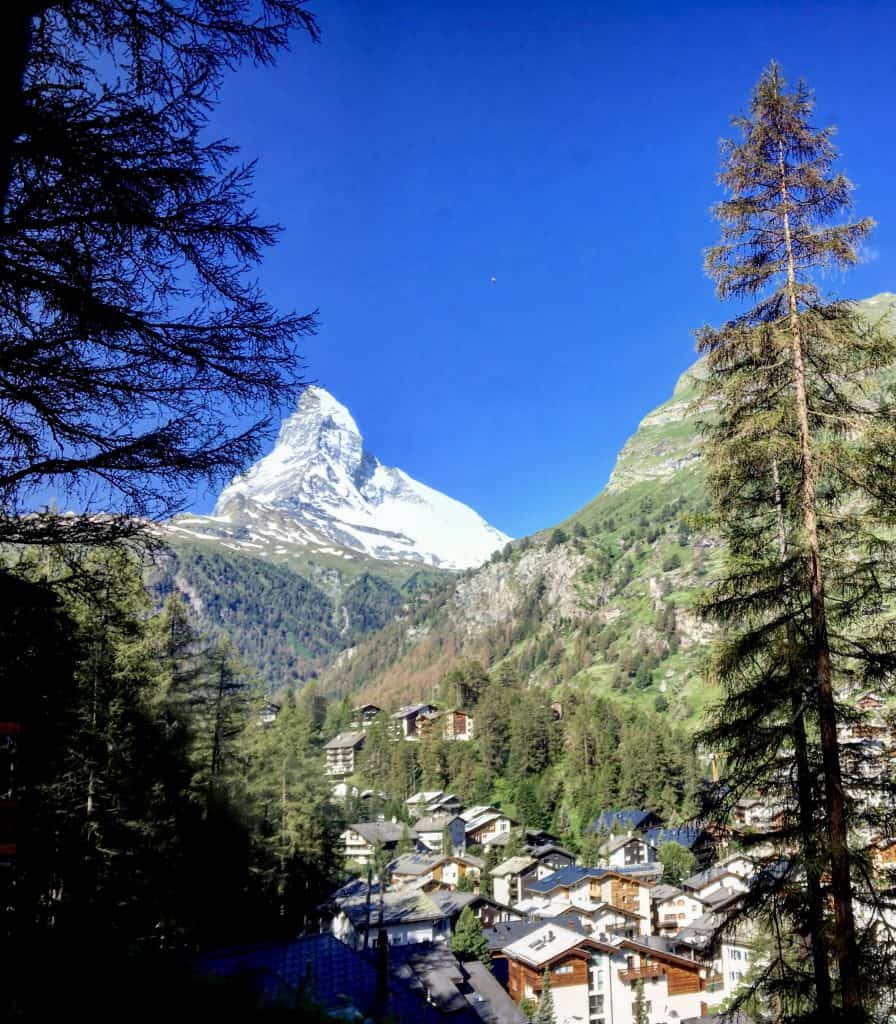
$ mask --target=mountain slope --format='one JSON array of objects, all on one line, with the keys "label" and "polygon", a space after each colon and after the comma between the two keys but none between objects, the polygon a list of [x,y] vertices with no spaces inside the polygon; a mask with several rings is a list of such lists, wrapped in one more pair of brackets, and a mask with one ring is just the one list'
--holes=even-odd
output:
[{"label": "mountain slope", "polygon": [[555,687],[570,681],[684,719],[691,717],[708,697],[697,672],[707,631],[690,610],[694,592],[710,571],[718,547],[712,539],[692,533],[689,518],[704,502],[690,375],[685,374],[668,403],[647,416],[621,453],[606,490],[559,527],[512,544],[510,554],[460,576],[429,603],[367,638],[323,675],[322,686],[332,692],[360,692],[363,699],[404,701],[430,695],[432,686],[461,658],[472,657],[492,667],[505,663],[523,681]]},{"label": "mountain slope", "polygon": [[348,410],[321,388],[310,388],[303,394],[296,412],[283,422],[274,450],[224,489],[211,515],[180,515],[158,528],[166,549],[157,556],[149,580],[159,599],[174,589],[185,595],[197,625],[211,635],[229,634],[248,663],[276,690],[315,675],[341,653],[436,591],[449,570],[481,562],[509,540],[468,507],[410,478],[404,471],[383,466],[365,448],[358,427]]},{"label": "mountain slope", "polygon": [[[334,692],[359,692],[363,699],[404,702],[431,694],[431,688],[460,658],[472,657],[491,667],[503,665],[524,681],[561,689],[566,684],[582,686],[643,707],[653,707],[679,720],[693,719],[712,696],[699,672],[710,629],[693,614],[694,598],[711,577],[721,555],[717,540],[695,529],[694,518],[707,504],[699,447],[695,381],[701,370],[699,361],[680,378],[670,399],[646,416],[623,448],[605,490],[558,527],[513,544],[509,555],[461,576],[429,603],[367,638],[324,674],[321,685]],[[878,320],[896,301],[896,295],[881,295],[858,305],[869,319]]]},{"label": "mountain slope", "polygon": [[420,595],[434,594],[448,577],[439,571],[360,560],[351,564],[327,564],[309,555],[303,560],[274,561],[235,551],[212,540],[190,540],[168,534],[165,546],[154,553],[148,583],[160,602],[172,591],[182,594],[200,631],[213,637],[228,634],[248,666],[265,680],[273,692],[315,676],[344,650],[360,642],[367,634],[382,629],[398,614],[405,614]]}]

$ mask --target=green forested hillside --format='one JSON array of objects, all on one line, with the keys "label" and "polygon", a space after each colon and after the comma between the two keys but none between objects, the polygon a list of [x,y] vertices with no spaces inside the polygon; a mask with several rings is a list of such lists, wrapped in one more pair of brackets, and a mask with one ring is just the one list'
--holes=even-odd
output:
[{"label": "green forested hillside", "polygon": [[[472,657],[491,669],[506,663],[524,682],[561,689],[567,684],[681,721],[694,720],[712,695],[699,671],[710,629],[693,614],[694,597],[711,577],[720,554],[717,540],[700,530],[700,514],[707,506],[699,449],[696,365],[681,377],[670,399],[645,417],[622,451],[606,488],[591,502],[554,529],[509,545],[478,570],[466,572],[429,602],[415,607],[405,621],[391,623],[365,640],[324,674],[322,685],[331,692],[356,692],[385,704],[429,695],[432,686],[462,657]],[[886,315],[896,296],[883,295],[859,304],[869,320]]]},{"label": "green forested hillside", "polygon": [[160,599],[175,589],[185,596],[196,625],[211,635],[228,634],[248,665],[260,674],[271,690],[278,690],[314,676],[341,652],[388,623],[411,601],[437,584],[441,574],[435,570],[398,572],[390,565],[390,577],[371,571],[347,571],[328,566],[305,566],[305,575],[287,563],[274,563],[230,550],[210,542],[189,542],[175,540],[155,555],[150,575],[150,585]]}]

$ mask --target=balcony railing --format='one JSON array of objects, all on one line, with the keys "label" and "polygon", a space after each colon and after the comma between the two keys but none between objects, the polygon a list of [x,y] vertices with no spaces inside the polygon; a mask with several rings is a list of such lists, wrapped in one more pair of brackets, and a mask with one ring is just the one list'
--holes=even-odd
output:
[{"label": "balcony railing", "polygon": [[619,971],[619,977],[624,982],[628,982],[640,980],[653,980],[663,976],[666,972],[665,966],[660,964],[649,964],[634,968]]}]

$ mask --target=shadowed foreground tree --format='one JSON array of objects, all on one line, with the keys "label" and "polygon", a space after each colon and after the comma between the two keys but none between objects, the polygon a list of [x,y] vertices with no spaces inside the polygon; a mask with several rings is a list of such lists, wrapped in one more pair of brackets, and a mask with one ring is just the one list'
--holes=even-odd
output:
[{"label": "shadowed foreground tree", "polygon": [[[0,134],[0,540],[108,539],[137,527],[127,517],[160,517],[178,510],[183,489],[196,481],[227,478],[257,454],[260,439],[283,403],[294,399],[302,384],[295,342],[315,329],[315,315],[280,314],[269,305],[251,276],[279,229],[259,223],[249,205],[253,166],[239,163],[234,145],[208,136],[205,127],[224,75],[243,61],[270,64],[296,28],[318,39],[316,20],[300,0],[22,0],[2,14],[4,58],[0,84],[4,121]],[[48,503],[54,492],[79,512],[117,512],[117,517],[68,519],[20,514]]]},{"label": "shadowed foreground tree", "polygon": [[[176,597],[158,615],[150,615],[139,561],[118,544],[63,557],[48,547],[29,550],[13,570],[0,566],[0,719],[20,724],[14,780],[19,813],[16,863],[0,872],[0,954],[6,967],[0,1014],[12,1007],[53,1016],[60,987],[71,1006],[88,1011],[122,1000],[126,985],[99,983],[97,963],[114,979],[123,970],[137,986],[141,972],[160,971],[159,984],[170,984],[174,958],[198,949],[308,928],[324,895],[334,887],[341,868],[337,841],[341,826],[314,750],[311,701],[289,702],[272,728],[259,724],[252,677],[192,633]],[[65,962],[56,986],[34,986],[28,964]]]},{"label": "shadowed foreground tree", "polygon": [[850,848],[850,834],[890,834],[879,808],[893,806],[888,779],[840,738],[858,716],[841,701],[864,685],[884,687],[894,668],[894,629],[882,611],[892,597],[893,458],[896,418],[885,371],[896,362],[891,326],[867,323],[849,303],[822,304],[815,282],[820,270],[853,265],[872,222],[839,222],[850,209],[851,184],[833,169],[832,130],[811,127],[812,95],[802,82],[789,91],[774,63],[761,75],[747,115],[734,119],[743,139],[724,143],[721,182],[731,195],[715,209],[722,226],[722,243],[707,254],[707,266],[721,297],[753,301],[753,307],[718,331],[705,329],[698,336],[708,369],[702,396],[713,413],[704,426],[713,524],[727,544],[722,576],[704,599],[703,612],[725,628],[711,671],[726,693],[702,739],[728,761],[716,808],[724,820],[739,796],[760,792],[780,823],[763,841],[775,848],[741,910],[763,924],[776,952],[753,980],[778,1020],[868,1021],[883,990],[879,894],[870,883],[861,848]]}]

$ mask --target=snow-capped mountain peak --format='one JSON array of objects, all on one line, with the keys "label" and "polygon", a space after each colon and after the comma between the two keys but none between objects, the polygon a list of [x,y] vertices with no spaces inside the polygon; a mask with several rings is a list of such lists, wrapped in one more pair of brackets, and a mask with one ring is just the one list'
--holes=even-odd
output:
[{"label": "snow-capped mountain peak", "polygon": [[511,538],[483,520],[473,509],[411,478],[400,469],[385,466],[364,447],[362,436],[350,411],[322,387],[309,387],[302,395],[295,413],[283,421],[274,449],[223,490],[214,509],[214,518],[260,531],[266,519],[275,520],[282,531],[284,521],[294,523],[299,535],[308,534],[307,544],[329,544],[381,559],[406,561],[457,569],[478,565]]}]

